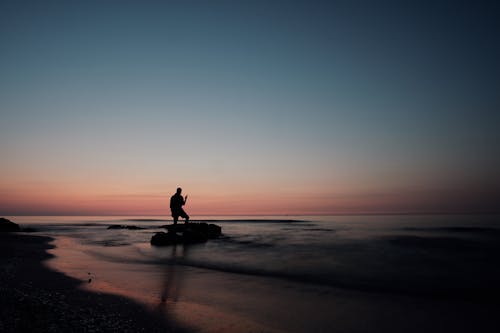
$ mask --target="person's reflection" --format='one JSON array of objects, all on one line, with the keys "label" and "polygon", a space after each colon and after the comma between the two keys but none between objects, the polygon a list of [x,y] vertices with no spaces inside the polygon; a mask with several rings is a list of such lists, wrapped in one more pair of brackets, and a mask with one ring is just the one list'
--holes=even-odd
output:
[{"label": "person's reflection", "polygon": [[[184,268],[183,266],[184,262],[187,258],[189,245],[172,245],[171,259],[168,264],[163,278],[163,282],[161,294],[161,300],[160,304],[175,304],[178,300],[184,279]],[[179,251],[181,252],[179,255]]]}]

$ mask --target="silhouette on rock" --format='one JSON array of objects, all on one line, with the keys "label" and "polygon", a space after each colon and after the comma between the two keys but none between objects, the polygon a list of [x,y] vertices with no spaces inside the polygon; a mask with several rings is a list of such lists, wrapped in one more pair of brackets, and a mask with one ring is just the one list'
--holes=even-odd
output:
[{"label": "silhouette on rock", "polygon": [[0,218],[0,232],[14,232],[21,231],[19,225],[5,218]]}]

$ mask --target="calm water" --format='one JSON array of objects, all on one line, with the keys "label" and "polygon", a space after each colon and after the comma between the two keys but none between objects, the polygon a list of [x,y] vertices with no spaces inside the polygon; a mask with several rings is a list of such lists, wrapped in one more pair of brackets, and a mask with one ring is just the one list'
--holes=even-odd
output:
[{"label": "calm water", "polygon": [[[312,217],[300,216],[272,217],[197,217],[192,221],[205,221],[222,226],[224,237],[199,245],[156,248],[149,244],[150,237],[171,221],[161,217],[10,217],[15,222],[35,228],[42,234],[55,237],[52,267],[85,281],[91,279],[86,288],[126,295],[151,305],[166,304],[166,309],[178,319],[202,331],[310,331],[328,331],[334,328],[341,331],[365,331],[352,316],[352,308],[372,314],[381,306],[401,312],[399,325],[387,324],[386,330],[405,329],[405,316],[422,318],[442,306],[451,318],[466,312],[470,318],[475,312],[482,313],[498,306],[500,271],[500,218],[496,216],[333,216]],[[106,230],[112,224],[141,226],[143,230]],[[210,324],[214,317],[234,325]],[[293,309],[299,315],[291,316],[283,308]],[[418,311],[410,307],[416,302],[423,304]],[[339,312],[349,310],[351,315],[341,317]],[[458,320],[458,329],[468,326]],[[425,327],[412,327],[417,331]]]}]

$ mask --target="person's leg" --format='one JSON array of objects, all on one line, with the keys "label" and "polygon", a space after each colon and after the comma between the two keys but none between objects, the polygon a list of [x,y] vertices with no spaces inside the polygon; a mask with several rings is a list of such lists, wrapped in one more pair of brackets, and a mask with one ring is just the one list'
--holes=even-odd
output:
[{"label": "person's leg", "polygon": [[178,220],[178,216],[173,216],[174,225],[176,225]]},{"label": "person's leg", "polygon": [[187,213],[183,210],[181,212],[181,218],[182,216],[185,220],[185,224],[188,224],[189,220],[189,217]]}]

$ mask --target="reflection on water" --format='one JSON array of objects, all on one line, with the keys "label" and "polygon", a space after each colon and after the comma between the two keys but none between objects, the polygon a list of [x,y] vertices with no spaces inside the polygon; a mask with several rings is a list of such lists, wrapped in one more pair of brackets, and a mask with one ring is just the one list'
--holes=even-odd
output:
[{"label": "reflection on water", "polygon": [[165,272],[163,279],[164,282],[161,294],[161,304],[169,301],[174,303],[178,301],[184,279],[183,275],[184,270],[178,270],[176,263],[179,257],[183,259],[188,257],[188,252],[189,246],[177,245],[173,245],[171,248],[171,258],[173,259],[172,263],[166,265]]}]

